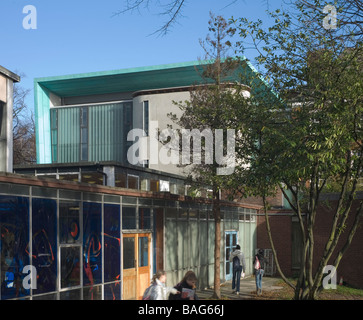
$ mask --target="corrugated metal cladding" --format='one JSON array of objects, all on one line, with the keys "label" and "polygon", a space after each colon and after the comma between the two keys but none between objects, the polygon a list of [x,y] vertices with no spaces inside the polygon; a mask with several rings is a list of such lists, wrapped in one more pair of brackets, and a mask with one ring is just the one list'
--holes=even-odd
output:
[{"label": "corrugated metal cladding", "polygon": [[131,102],[116,103],[71,107],[52,109],[57,111],[57,117],[51,117],[51,121],[57,121],[57,125],[51,124],[52,128],[57,127],[58,135],[52,135],[53,139],[57,138],[57,141],[52,141],[52,145],[57,145],[57,159],[53,159],[53,162],[65,163],[85,161],[117,161],[122,162],[125,154],[124,149],[126,147],[127,131],[130,129],[128,124],[132,123],[132,119],[126,119],[126,117],[132,117],[132,112],[127,112],[133,107]]}]

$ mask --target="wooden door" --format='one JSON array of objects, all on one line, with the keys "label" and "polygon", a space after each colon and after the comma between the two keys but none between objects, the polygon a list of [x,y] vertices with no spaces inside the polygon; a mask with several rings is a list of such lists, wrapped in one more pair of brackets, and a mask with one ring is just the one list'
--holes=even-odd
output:
[{"label": "wooden door", "polygon": [[150,234],[144,233],[146,234],[123,234],[123,300],[132,300],[141,299],[144,292],[150,283],[150,252],[151,254],[150,246],[151,238]]},{"label": "wooden door", "polygon": [[142,299],[143,294],[148,286],[150,285],[150,255],[151,249],[150,251],[151,238],[150,234],[138,234],[137,239],[138,237],[138,244],[137,249],[138,253],[137,266],[137,271],[138,285],[137,283],[138,290],[137,294],[139,300]]}]

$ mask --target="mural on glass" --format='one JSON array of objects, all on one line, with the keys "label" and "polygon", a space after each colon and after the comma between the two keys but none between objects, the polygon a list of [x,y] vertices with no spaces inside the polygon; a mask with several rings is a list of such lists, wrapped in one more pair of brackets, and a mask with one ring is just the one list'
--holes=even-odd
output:
[{"label": "mural on glass", "polygon": [[80,285],[81,264],[81,260],[80,215],[80,206],[79,202],[65,201],[59,201],[59,228],[60,232],[59,237],[60,241],[61,267],[61,289]]},{"label": "mural on glass", "polygon": [[1,300],[8,299],[29,295],[30,291],[23,286],[23,281],[26,275],[22,272],[25,265],[30,265],[29,252],[26,250],[29,242],[29,202],[28,198],[12,196],[0,196],[0,226],[1,236],[0,240],[1,262],[0,271],[1,269]]},{"label": "mural on glass", "polygon": [[120,205],[106,204],[104,206],[104,268],[104,282],[118,281],[122,279],[120,279],[120,215]]},{"label": "mural on glass", "polygon": [[87,203],[87,202],[83,204],[83,286],[92,286],[101,283],[102,279],[102,256],[101,252],[102,247],[101,238],[101,204],[97,203]]},{"label": "mural on glass", "polygon": [[37,288],[31,293],[36,294],[50,292],[56,290],[57,269],[57,205],[55,200],[47,199],[42,199],[32,198],[32,264],[36,267],[37,273]]}]

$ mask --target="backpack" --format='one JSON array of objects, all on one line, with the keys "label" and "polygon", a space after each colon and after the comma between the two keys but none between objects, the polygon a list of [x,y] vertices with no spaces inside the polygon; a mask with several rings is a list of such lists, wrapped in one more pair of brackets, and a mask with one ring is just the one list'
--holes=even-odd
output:
[{"label": "backpack", "polygon": [[154,294],[155,284],[151,284],[145,291],[143,295],[142,300],[154,300]]},{"label": "backpack", "polygon": [[239,260],[238,256],[235,256],[233,259],[233,270],[236,270],[240,268],[240,258]]}]

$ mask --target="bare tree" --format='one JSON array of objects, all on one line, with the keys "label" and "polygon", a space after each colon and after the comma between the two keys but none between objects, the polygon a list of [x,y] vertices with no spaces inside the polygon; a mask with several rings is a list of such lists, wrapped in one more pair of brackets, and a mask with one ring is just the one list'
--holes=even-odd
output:
[{"label": "bare tree", "polygon": [[[159,29],[152,33],[153,34],[160,33],[158,34],[164,35],[168,33],[170,29],[177,21],[182,15],[183,8],[185,5],[186,0],[169,0],[163,3],[159,3],[161,2],[157,0],[155,5],[158,5],[163,8],[160,10],[159,15],[163,16],[167,16],[167,20]],[[139,13],[141,8],[149,9],[153,5],[155,1],[151,0],[126,0],[125,8],[114,13],[113,16],[116,16],[130,12],[138,11]]]},{"label": "bare tree", "polygon": [[[113,16],[118,16],[126,13],[133,12],[141,12],[141,9],[145,9],[148,10],[152,7],[158,7],[161,9],[157,12],[160,16],[167,17],[166,21],[163,23],[161,27],[151,34],[166,35],[170,30],[178,21],[183,15],[183,10],[186,6],[188,4],[186,0],[129,0],[125,0],[125,8],[114,13]],[[241,0],[227,0],[225,5],[220,7],[223,9],[236,3]],[[268,0],[261,0],[262,3],[268,5]],[[208,4],[206,1],[206,7]]]},{"label": "bare tree", "polygon": [[14,164],[16,165],[34,163],[36,160],[35,135],[35,127],[34,116],[32,112],[30,112],[25,100],[30,91],[30,90],[22,87],[18,84],[14,84],[14,92],[13,96],[14,100],[13,109],[13,154]]}]

